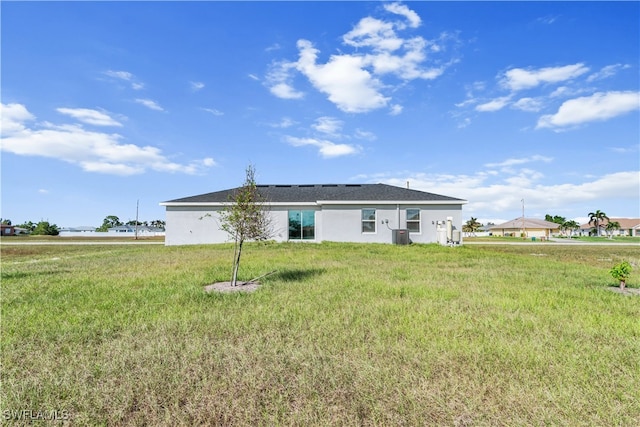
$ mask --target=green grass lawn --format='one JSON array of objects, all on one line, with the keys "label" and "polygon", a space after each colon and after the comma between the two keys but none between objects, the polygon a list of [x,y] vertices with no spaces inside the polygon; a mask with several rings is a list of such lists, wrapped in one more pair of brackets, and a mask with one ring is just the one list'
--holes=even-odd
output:
[{"label": "green grass lawn", "polygon": [[640,288],[640,249],[632,246],[467,246],[452,248],[430,245],[322,244],[247,244],[239,278],[246,280],[275,269],[256,293],[205,294],[205,284],[229,280],[232,254],[231,245],[177,247],[117,245],[73,246],[2,246],[2,368],[1,409],[5,420],[17,411],[46,416],[55,411],[75,425],[412,425],[517,426],[640,425],[640,297],[609,292],[616,283],[607,272],[612,265],[626,259],[636,266],[627,287]]}]

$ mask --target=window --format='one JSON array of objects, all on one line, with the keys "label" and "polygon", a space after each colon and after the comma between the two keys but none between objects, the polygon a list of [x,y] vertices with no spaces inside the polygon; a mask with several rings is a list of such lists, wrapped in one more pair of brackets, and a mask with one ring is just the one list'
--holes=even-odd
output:
[{"label": "window", "polygon": [[420,233],[420,209],[406,209],[406,226],[409,231],[416,233]]},{"label": "window", "polygon": [[376,233],[376,209],[362,209],[362,233]]},{"label": "window", "polygon": [[311,240],[315,239],[315,211],[311,210],[293,210],[288,212],[288,226],[289,230],[288,237],[289,240]]}]

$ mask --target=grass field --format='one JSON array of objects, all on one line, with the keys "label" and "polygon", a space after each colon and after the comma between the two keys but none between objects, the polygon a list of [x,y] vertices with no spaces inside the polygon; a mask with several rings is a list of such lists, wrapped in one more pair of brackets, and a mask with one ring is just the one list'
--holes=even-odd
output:
[{"label": "grass field", "polygon": [[30,424],[30,418],[64,418],[73,425],[278,425],[625,426],[640,426],[640,297],[609,292],[616,283],[607,272],[612,265],[626,259],[636,266],[628,287],[640,288],[640,251],[637,246],[469,246],[451,248],[430,245],[250,244],[245,249],[240,278],[246,280],[276,269],[256,293],[204,294],[203,285],[229,279],[232,251],[229,245],[178,247],[124,245],[2,246],[2,414],[4,422]]}]

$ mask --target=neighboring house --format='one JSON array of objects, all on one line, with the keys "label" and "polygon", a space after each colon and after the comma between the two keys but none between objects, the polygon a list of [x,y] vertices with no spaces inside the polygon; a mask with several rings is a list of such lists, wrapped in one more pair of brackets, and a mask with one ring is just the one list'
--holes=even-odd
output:
[{"label": "neighboring house", "polygon": [[[107,232],[98,232],[96,227],[65,227],[60,230],[59,236],[64,237],[136,237],[136,226],[125,225],[116,227],[109,228]],[[156,227],[142,226],[138,226],[137,235],[139,237],[164,236],[164,229]]]},{"label": "neighboring house", "polygon": [[[620,223],[620,229],[611,231],[611,234],[615,236],[631,236],[636,237],[640,236],[640,218],[609,218],[609,220],[598,221],[598,225],[601,230],[601,236],[607,236],[606,227],[609,221],[616,222]],[[585,223],[580,226],[579,234],[584,236],[597,235],[594,223]]]},{"label": "neighboring house", "polygon": [[[269,210],[272,226],[272,238],[277,241],[322,241],[391,243],[408,235],[412,241],[418,243],[446,242],[447,235],[459,237],[455,243],[461,243],[460,236],[462,207],[466,200],[383,184],[329,184],[325,185],[258,185],[258,191],[265,201],[265,207]],[[227,242],[231,240],[230,235],[221,229],[219,211],[228,204],[236,188],[168,201],[159,204],[166,207],[166,245],[179,245]]]},{"label": "neighboring house", "polygon": [[[135,225],[123,225],[110,228],[108,228],[107,234],[112,235],[122,236],[122,233],[127,233],[127,235],[135,236],[136,232],[138,236],[150,237],[151,236],[160,236],[164,235],[164,229],[156,227],[144,226],[140,225],[136,227]],[[97,235],[101,235],[98,232]]]},{"label": "neighboring house", "polygon": [[2,236],[13,236],[16,234],[15,227],[11,225],[6,224],[2,224],[0,225],[1,229],[0,231]]},{"label": "neighboring house", "polygon": [[59,236],[64,237],[77,237],[77,236],[81,237],[85,235],[91,235],[95,233],[96,227],[86,226],[81,226],[79,227],[64,227],[60,229]]},{"label": "neighboring house", "polygon": [[470,232],[464,233],[465,237],[485,237],[492,236],[492,233],[490,229],[494,224],[489,224],[487,225],[483,225],[476,231],[472,233]]},{"label": "neighboring house", "polygon": [[554,233],[559,232],[559,224],[539,219],[519,217],[513,220],[500,224],[492,226],[490,229],[494,236],[517,237],[524,235],[525,237],[548,238]]}]

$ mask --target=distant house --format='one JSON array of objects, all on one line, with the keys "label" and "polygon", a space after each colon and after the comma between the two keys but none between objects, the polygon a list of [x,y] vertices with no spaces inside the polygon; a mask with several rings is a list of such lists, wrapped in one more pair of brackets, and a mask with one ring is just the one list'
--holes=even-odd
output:
[{"label": "distant house", "polygon": [[548,238],[554,233],[559,232],[559,224],[539,219],[520,217],[501,224],[495,225],[490,228],[491,232],[494,236],[517,237],[523,236],[525,237]]},{"label": "distant house", "polygon": [[[609,221],[605,220],[598,222],[598,225],[601,230],[601,235],[603,236],[607,235],[605,228],[610,221],[620,223],[620,229],[611,231],[611,234],[615,236],[631,236],[636,237],[640,236],[640,218],[609,218]],[[585,236],[598,234],[596,229],[594,223],[585,223],[580,226],[579,234]]]},{"label": "distant house", "polygon": [[[127,236],[136,237],[136,227],[131,225],[124,225],[115,227],[109,228],[107,232],[98,232],[96,227],[85,226],[79,227],[63,227],[60,231],[59,236],[64,237],[129,237]],[[137,237],[164,236],[164,229],[156,227],[144,226],[137,226]]]},{"label": "distant house", "polygon": [[0,225],[1,229],[0,231],[2,236],[12,236],[16,234],[14,226],[6,224],[2,224]]},{"label": "distant house", "polygon": [[[415,243],[448,242],[456,235],[458,244],[462,241],[460,236],[462,207],[466,200],[426,192],[382,184],[320,184],[314,185],[258,185],[258,190],[266,203],[273,226],[273,239],[277,241],[321,241],[389,243],[408,237]],[[219,212],[229,203],[230,196],[239,189],[235,188],[167,201],[159,204],[166,207],[166,245],[180,245],[227,242],[231,237],[221,229]]]},{"label": "distant house", "polygon": [[140,225],[136,227],[135,225],[124,225],[120,226],[109,228],[107,234],[111,235],[115,235],[122,236],[124,232],[128,235],[134,235],[137,233],[138,236],[145,236],[147,237],[164,235],[164,231],[162,228],[146,226]]},{"label": "distant house", "polygon": [[63,227],[60,229],[59,236],[64,237],[68,237],[81,236],[95,233],[96,227],[88,226],[82,226],[78,227]]}]

